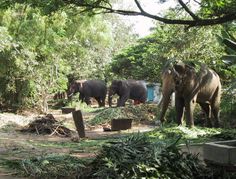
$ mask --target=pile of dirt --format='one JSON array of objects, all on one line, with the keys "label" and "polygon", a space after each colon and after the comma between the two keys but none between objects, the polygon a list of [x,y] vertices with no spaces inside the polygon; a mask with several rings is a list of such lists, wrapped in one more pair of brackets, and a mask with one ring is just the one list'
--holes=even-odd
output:
[{"label": "pile of dirt", "polygon": [[27,126],[19,130],[22,132],[37,133],[39,136],[39,134],[43,134],[56,135],[62,137],[71,137],[71,130],[62,125],[62,123],[57,121],[52,114],[48,114],[46,115],[41,117],[37,117],[34,121],[30,122]]}]

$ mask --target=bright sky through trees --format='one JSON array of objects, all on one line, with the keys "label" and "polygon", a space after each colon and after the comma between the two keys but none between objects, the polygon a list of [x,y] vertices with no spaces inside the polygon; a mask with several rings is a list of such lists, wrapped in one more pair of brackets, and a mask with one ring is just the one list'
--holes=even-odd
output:
[{"label": "bright sky through trees", "polygon": [[[150,34],[150,28],[155,26],[154,25],[155,20],[153,20],[149,18],[141,16],[124,16],[123,19],[124,17],[125,22],[133,24],[133,28],[135,33],[136,33],[141,37],[143,37],[149,34]],[[176,5],[176,1],[174,0],[170,0],[166,2],[161,4],[157,3],[157,0],[149,0],[147,1],[140,1],[144,10],[152,14],[160,14],[164,13],[167,9],[172,8],[174,8]],[[132,9],[136,9],[136,5],[135,5],[134,1],[130,1],[128,5],[126,4],[129,2],[125,1],[122,1],[122,5],[123,7],[127,6],[131,8]],[[196,9],[198,8],[198,5],[195,3],[191,1],[191,8]]]}]

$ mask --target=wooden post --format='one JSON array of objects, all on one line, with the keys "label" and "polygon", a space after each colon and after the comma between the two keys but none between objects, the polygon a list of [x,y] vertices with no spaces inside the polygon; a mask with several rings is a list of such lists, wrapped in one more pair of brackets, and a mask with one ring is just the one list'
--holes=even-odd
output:
[{"label": "wooden post", "polygon": [[72,112],[74,122],[78,133],[80,138],[84,138],[85,136],[85,130],[84,126],[83,119],[82,115],[81,110],[77,110],[77,111]]}]

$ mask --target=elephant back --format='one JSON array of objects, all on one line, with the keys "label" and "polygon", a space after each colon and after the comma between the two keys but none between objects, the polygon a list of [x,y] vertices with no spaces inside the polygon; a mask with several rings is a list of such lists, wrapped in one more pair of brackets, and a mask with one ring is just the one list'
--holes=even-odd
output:
[{"label": "elephant back", "polygon": [[96,97],[105,96],[107,92],[107,89],[105,81],[101,80],[86,80],[88,81],[84,82],[83,86],[84,90],[85,93],[89,93],[89,96],[94,97]]},{"label": "elephant back", "polygon": [[129,80],[128,82],[130,86],[130,99],[139,100],[141,102],[145,102],[147,99],[147,89],[146,84],[145,82],[140,80],[141,81]]}]

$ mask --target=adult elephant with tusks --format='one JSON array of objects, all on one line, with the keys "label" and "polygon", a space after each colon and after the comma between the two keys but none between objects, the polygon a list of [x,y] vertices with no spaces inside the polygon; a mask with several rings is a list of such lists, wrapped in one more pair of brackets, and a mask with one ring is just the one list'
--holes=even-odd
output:
[{"label": "adult elephant with tusks", "polygon": [[159,118],[162,123],[164,120],[164,116],[168,107],[170,101],[170,97],[173,92],[175,92],[175,100],[176,116],[176,120],[179,125],[182,125],[183,121],[183,115],[185,110],[186,122],[187,126],[192,127],[194,126],[193,114],[194,108],[196,103],[198,103],[206,114],[207,120],[207,126],[212,128],[212,123],[211,118],[213,114],[214,120],[214,126],[219,128],[219,111],[221,92],[221,84],[220,79],[217,73],[211,69],[202,64],[197,67],[192,64],[186,64],[181,61],[174,61],[166,65],[162,73],[162,92],[163,96],[161,104],[161,112]]},{"label": "adult elephant with tusks", "polygon": [[129,99],[132,99],[138,101],[142,103],[145,103],[147,99],[147,90],[146,86],[143,81],[129,80],[113,80],[111,85],[109,88],[109,92],[108,96],[109,106],[113,105],[112,104],[112,99],[113,95],[117,94],[119,97],[118,101],[117,102],[117,107],[124,106],[125,106],[125,102]]},{"label": "adult elephant with tusks", "polygon": [[75,81],[74,81],[70,84],[68,92],[68,96],[70,97],[74,94],[78,92],[80,93],[79,98],[82,102],[86,102],[87,106],[88,105],[91,103],[90,100],[91,97],[95,98],[99,105],[99,107],[105,106],[105,102],[107,91],[106,83],[104,81],[100,80],[77,80]]}]

